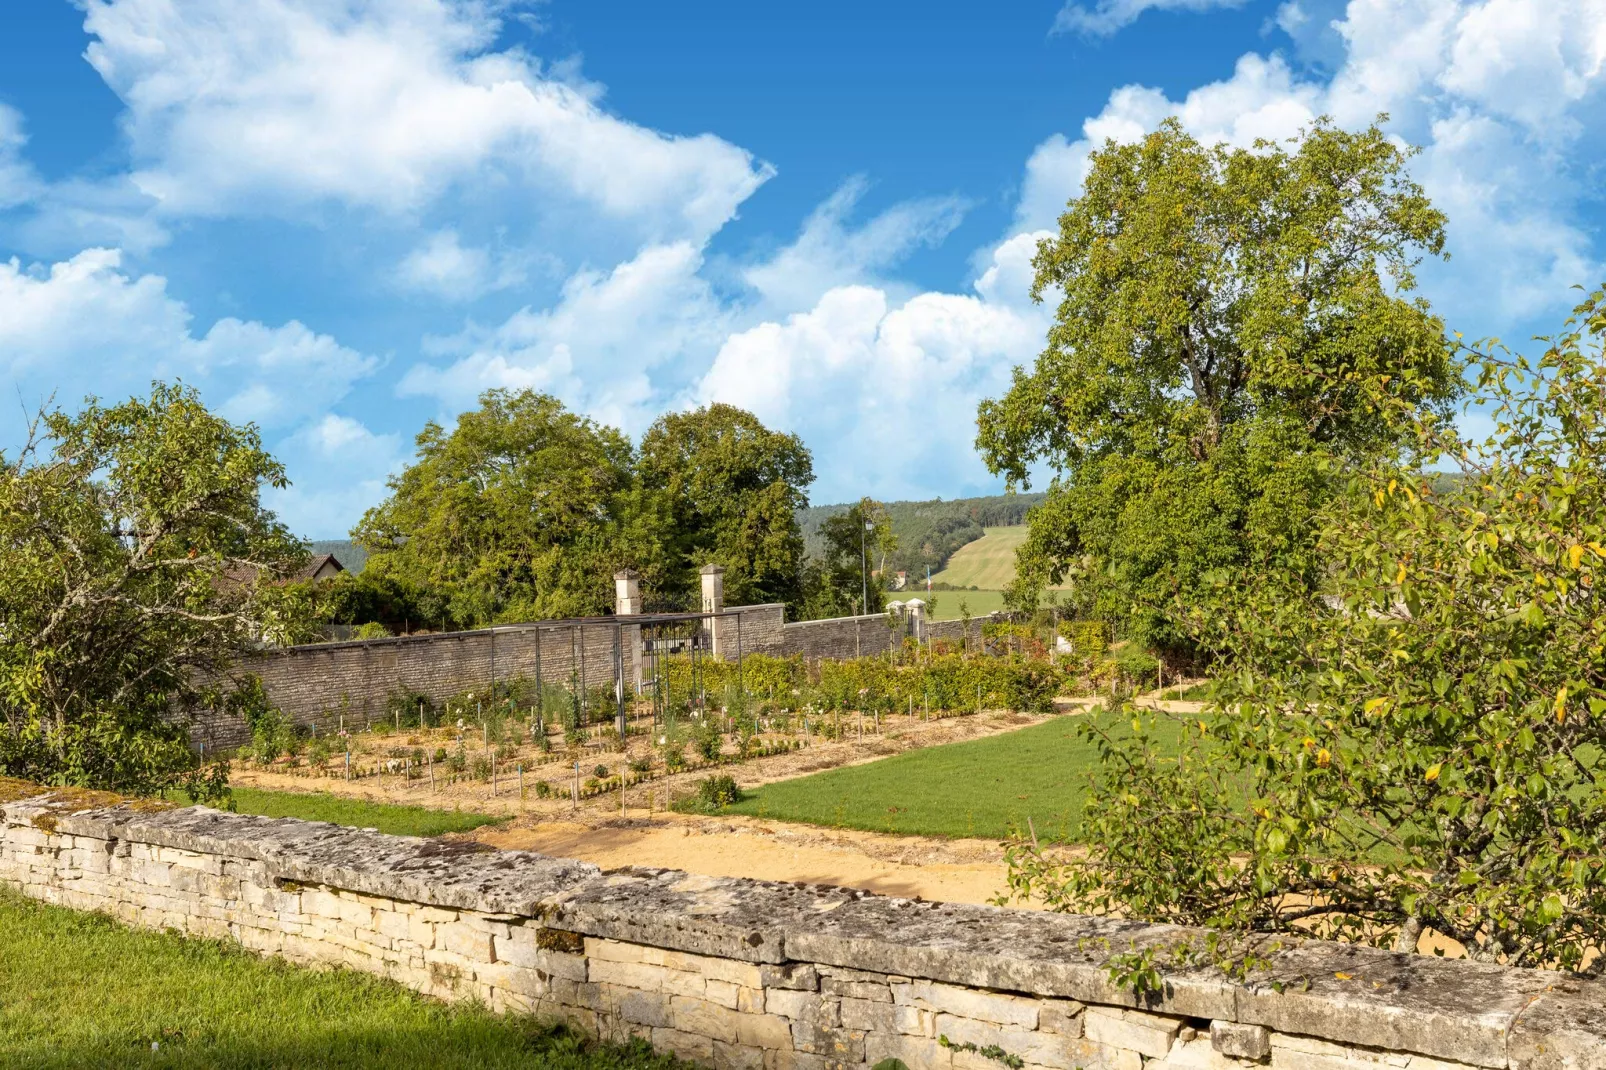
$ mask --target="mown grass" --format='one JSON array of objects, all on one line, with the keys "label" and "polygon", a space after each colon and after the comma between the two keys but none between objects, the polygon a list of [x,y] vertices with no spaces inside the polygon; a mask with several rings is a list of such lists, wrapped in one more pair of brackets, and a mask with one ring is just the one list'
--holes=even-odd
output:
[{"label": "mown grass", "polygon": [[0,888],[0,1067],[19,1068],[131,1067],[135,1068],[402,1067],[573,1070],[664,1070],[681,1065],[644,1047],[597,1046],[528,1018],[496,1015],[476,1005],[447,1006],[421,997],[396,984],[348,971],[312,971],[256,956],[228,944],[128,929],[104,916],[45,906]]},{"label": "mown grass", "polygon": [[[728,812],[871,831],[951,837],[1002,838],[1031,824],[1042,838],[1073,839],[1079,826],[1090,773],[1098,764],[1097,746],[1083,738],[1075,717],[1066,716],[990,738],[920,749],[867,764],[830,770],[750,790],[744,800],[729,807]],[[1101,712],[1094,714],[1116,734],[1127,731],[1128,719]],[[1156,733],[1179,731],[1176,724],[1160,718]]]},{"label": "mown grass", "polygon": [[236,812],[274,817],[293,817],[363,828],[374,828],[381,832],[396,835],[429,836],[472,830],[507,818],[473,812],[438,810],[417,806],[379,803],[324,793],[275,791],[236,786],[233,790]]}]

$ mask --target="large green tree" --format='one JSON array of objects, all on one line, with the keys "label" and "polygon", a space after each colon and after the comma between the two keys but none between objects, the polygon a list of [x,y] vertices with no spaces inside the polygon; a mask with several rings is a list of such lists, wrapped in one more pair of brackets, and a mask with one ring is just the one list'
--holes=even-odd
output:
[{"label": "large green tree", "polygon": [[809,563],[805,579],[806,595],[803,616],[809,620],[864,613],[879,613],[885,605],[885,588],[878,570],[897,545],[888,511],[882,503],[866,497],[845,510],[824,519],[819,528],[824,547],[821,559]]},{"label": "large green tree", "polygon": [[1253,550],[1279,569],[1314,579],[1313,515],[1335,486],[1333,473],[1400,445],[1394,402],[1435,409],[1456,397],[1461,384],[1442,324],[1412,292],[1418,258],[1442,249],[1444,218],[1404,172],[1408,154],[1375,127],[1352,134],[1320,121],[1290,146],[1262,142],[1249,149],[1203,146],[1171,119],[1136,144],[1109,144],[1094,154],[1084,187],[1035,256],[1034,299],[1060,295],[1046,347],[1031,370],[1017,369],[1008,395],[980,407],[978,445],[990,468],[1018,486],[1045,468],[1053,473],[1047,500],[1029,516],[1030,534],[1019,555],[1018,582],[1027,593],[1070,576],[1084,610],[1109,619],[1126,618],[1138,638],[1158,646],[1188,646],[1167,606],[1219,570],[1241,566]]},{"label": "large green tree", "polygon": [[612,572],[628,564],[646,573],[650,583],[662,579],[663,563],[658,537],[664,520],[655,496],[640,490],[633,473],[635,458],[631,443],[619,432],[568,411],[557,398],[531,391],[490,390],[481,397],[479,409],[462,414],[451,433],[431,421],[417,437],[417,459],[390,482],[391,497],[365,514],[352,536],[371,553],[365,569],[374,583],[411,594],[423,619],[450,627],[604,613],[613,603]]},{"label": "large green tree", "polygon": [[676,594],[687,596],[694,590],[696,568],[711,562],[725,566],[725,591],[728,604],[797,603],[802,595],[804,544],[796,513],[807,504],[805,489],[814,479],[810,453],[797,436],[768,430],[753,414],[729,405],[717,403],[694,411],[665,414],[644,434],[637,473],[644,486],[663,490],[671,524],[664,535],[676,564]]},{"label": "large green tree", "polygon": [[1272,570],[1248,570],[1190,616],[1195,633],[1229,668],[1216,680],[1214,707],[1160,731],[1141,719],[1126,738],[1107,736],[1077,855],[1024,843],[1012,852],[1012,886],[1060,908],[1247,931],[1326,935],[1417,950],[1430,932],[1453,939],[1480,960],[1601,971],[1606,940],[1606,382],[1606,291],[1596,290],[1537,359],[1490,347],[1475,353],[1479,398],[1494,429],[1483,442],[1464,442],[1451,424],[1420,421],[1421,465],[1379,463],[1360,473],[1324,513],[1320,548],[1331,567],[1313,592]]},{"label": "large green tree", "polygon": [[150,396],[107,407],[91,399],[76,416],[57,410],[42,415],[23,449],[0,457],[0,773],[44,782],[149,794],[177,787],[209,799],[225,790],[226,765],[203,769],[190,744],[186,717],[205,707],[236,710],[260,704],[260,688],[240,670],[240,657],[266,635],[295,627],[276,581],[304,562],[305,550],[260,504],[262,486],[286,486],[283,468],[264,451],[253,426],[238,427],[209,413],[191,389],[157,383]]}]

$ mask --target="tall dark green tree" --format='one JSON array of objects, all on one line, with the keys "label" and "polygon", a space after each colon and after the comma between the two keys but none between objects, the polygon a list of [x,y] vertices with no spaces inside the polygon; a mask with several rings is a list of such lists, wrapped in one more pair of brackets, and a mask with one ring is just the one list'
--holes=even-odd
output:
[{"label": "tall dark green tree", "polygon": [[897,541],[892,531],[890,517],[884,505],[867,497],[845,510],[826,518],[819,524],[824,551],[820,559],[809,563],[806,579],[806,597],[803,614],[806,619],[818,619],[862,613],[879,613],[885,605],[885,586],[878,572],[880,565],[896,549]]},{"label": "tall dark green tree", "polygon": [[150,396],[107,407],[91,399],[77,415],[54,410],[43,415],[26,445],[14,454],[0,454],[0,775],[141,794],[180,788],[199,798],[216,798],[226,787],[226,764],[204,769],[190,744],[185,717],[205,707],[240,710],[260,703],[261,690],[239,661],[263,637],[293,627],[275,582],[305,562],[305,548],[260,504],[261,487],[287,485],[282,467],[263,449],[254,426],[236,426],[208,412],[192,389],[156,383]]},{"label": "tall dark green tree", "polygon": [[366,513],[352,536],[371,553],[364,572],[415,596],[422,618],[461,628],[494,622],[598,614],[612,608],[612,572],[629,564],[658,581],[664,567],[657,537],[663,521],[653,495],[642,492],[633,476],[634,450],[623,434],[568,411],[555,397],[530,391],[491,390],[481,396],[479,409],[461,415],[452,433],[431,422],[417,435],[417,459],[390,483],[391,497]]},{"label": "tall dark green tree", "polygon": [[797,603],[802,596],[804,545],[796,513],[807,504],[805,489],[814,479],[810,453],[797,436],[768,430],[752,413],[719,402],[694,411],[665,414],[643,435],[638,471],[642,485],[664,492],[670,524],[664,535],[675,564],[674,593],[686,599],[695,589],[695,569],[709,562],[725,566],[725,596],[729,604]]},{"label": "tall dark green tree", "polygon": [[1127,618],[1138,637],[1157,646],[1188,646],[1168,606],[1194,592],[1214,573],[1250,563],[1315,577],[1314,512],[1334,492],[1334,473],[1399,447],[1401,426],[1384,412],[1443,409],[1463,388],[1442,324],[1413,293],[1418,259],[1442,251],[1444,219],[1405,171],[1408,155],[1375,127],[1349,134],[1322,120],[1289,146],[1261,141],[1252,150],[1202,146],[1170,119],[1137,144],[1107,145],[1094,154],[1084,187],[1035,257],[1034,299],[1060,295],[1046,347],[1031,370],[1017,369],[1009,393],[980,407],[978,445],[991,470],[1019,486],[1044,466],[1053,473],[1048,499],[1030,515],[1030,535],[1019,554],[1018,582],[1029,591],[1070,576],[1085,610],[1107,618]]}]

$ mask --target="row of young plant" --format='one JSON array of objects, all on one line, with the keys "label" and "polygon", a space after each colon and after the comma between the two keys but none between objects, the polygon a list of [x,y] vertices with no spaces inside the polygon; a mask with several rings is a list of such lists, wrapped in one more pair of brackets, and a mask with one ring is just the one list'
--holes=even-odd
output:
[{"label": "row of young plant", "polygon": [[[896,661],[875,656],[850,659],[810,661],[800,656],[749,655],[739,663],[710,661],[696,666],[704,694],[720,697],[727,712],[736,704],[739,712],[765,715],[846,712],[893,714],[915,711],[965,712],[1001,708],[1026,712],[1052,712],[1054,698],[1076,684],[1076,677],[1045,658],[966,657],[962,654],[938,652],[915,660]],[[670,699],[691,695],[693,676],[689,661],[671,661],[667,670]]]}]

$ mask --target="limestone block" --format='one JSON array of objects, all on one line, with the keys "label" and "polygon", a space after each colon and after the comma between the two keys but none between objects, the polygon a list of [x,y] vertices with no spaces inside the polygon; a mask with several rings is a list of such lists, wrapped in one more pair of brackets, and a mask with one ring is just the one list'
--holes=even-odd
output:
[{"label": "limestone block", "polygon": [[408,925],[408,940],[422,949],[430,949],[436,947],[436,925],[425,920],[418,914],[407,915]]},{"label": "limestone block", "polygon": [[588,977],[590,981],[604,982],[651,991],[660,991],[702,999],[705,990],[705,980],[700,974],[668,969],[654,964],[591,959],[588,962]]},{"label": "limestone block", "polygon": [[652,1046],[661,1051],[667,1051],[681,1058],[706,1064],[713,1060],[713,1041],[712,1037],[682,1032],[672,1028],[653,1028],[651,1035]]},{"label": "limestone block", "polygon": [[[939,1013],[936,1019],[938,1038],[946,1037],[952,1042],[960,1045],[973,1044],[979,1047],[994,1045],[1027,1061],[1064,1070],[1086,1064],[1081,1056],[1086,1047],[1081,1041],[1051,1033],[1045,1033],[1016,1026],[1007,1026]],[[955,1053],[954,1061],[956,1068],[961,1064],[960,1053]]]},{"label": "limestone block", "polygon": [[526,999],[535,999],[547,996],[551,990],[550,982],[534,971],[502,963],[475,966],[473,978],[476,983],[490,985],[518,995]]},{"label": "limestone block", "polygon": [[373,918],[374,912],[373,908],[365,904],[341,896],[337,901],[339,905],[339,918],[342,923],[358,928],[372,928],[374,923]]},{"label": "limestone block", "polygon": [[717,979],[705,979],[704,999],[729,1009],[737,1009],[739,993],[743,987],[730,982]]},{"label": "limestone block", "polygon": [[674,1028],[685,1032],[698,1034],[731,1043],[736,1042],[738,1037],[738,1012],[700,998],[682,996],[672,996],[671,1005]]},{"label": "limestone block", "polygon": [[826,994],[865,1001],[892,1002],[891,988],[885,983],[850,980],[832,976],[824,976],[820,982],[820,991]]},{"label": "limestone block", "polygon": [[584,956],[546,950],[536,947],[532,938],[521,938],[515,929],[514,935],[506,939],[493,936],[493,944],[497,961],[510,963],[523,968],[540,971],[579,982],[588,980],[587,962]]},{"label": "limestone block", "polygon": [[806,1022],[798,1021],[791,1024],[792,1046],[797,1051],[825,1056],[829,1059],[850,1062],[862,1062],[864,1055],[864,1031],[820,1026]]},{"label": "limestone block", "polygon": [[839,1021],[839,1001],[813,992],[772,989],[765,992],[765,1009],[768,1013],[781,1015],[787,1018],[820,1026],[835,1026]]},{"label": "limestone block", "polygon": [[865,1062],[872,1065],[886,1059],[899,1059],[911,1068],[930,1068],[934,1070],[943,1070],[951,1065],[951,1051],[942,1046],[933,1038],[884,1032],[871,1032],[865,1036]]},{"label": "limestone block", "polygon": [[1130,1009],[1088,1006],[1083,1014],[1083,1032],[1088,1039],[1115,1047],[1129,1049],[1152,1058],[1161,1058],[1167,1054],[1182,1024],[1180,1019]]},{"label": "limestone block", "polygon": [[389,939],[396,940],[411,940],[411,918],[406,914],[388,910],[379,910],[374,912],[374,924],[377,930]]},{"label": "limestone block", "polygon": [[671,997],[665,993],[644,991],[604,985],[604,992],[616,1002],[618,1016],[627,1022],[653,1027],[670,1027],[674,1024],[671,1009]]},{"label": "limestone block", "polygon": [[918,980],[907,986],[897,985],[894,990],[898,999],[905,1000],[914,1005],[970,1019],[1031,1029],[1038,1025],[1039,1001],[1004,994]]},{"label": "limestone block", "polygon": [[738,1041],[742,1044],[753,1048],[766,1049],[789,1049],[792,1045],[791,1022],[772,1014],[744,1014],[737,1019]]},{"label": "limestone block", "polygon": [[300,895],[303,910],[310,914],[328,918],[341,918],[341,903],[338,896],[330,892],[317,889],[306,889]]},{"label": "limestone block", "polygon": [[1083,1017],[1084,1005],[1076,1001],[1058,1000],[1045,1000],[1040,1002],[1039,1019],[1039,1029],[1060,1034],[1072,1038],[1080,1037],[1083,1033]]},{"label": "limestone block", "polygon": [[765,1051],[765,1070],[833,1070],[833,1064],[823,1056],[799,1052],[789,1048]]},{"label": "limestone block", "polygon": [[815,966],[807,963],[789,963],[785,964],[760,964],[759,969],[760,989],[788,989],[806,991],[816,991],[819,987],[819,975]]},{"label": "limestone block", "polygon": [[495,961],[492,935],[488,932],[458,922],[439,926],[436,933],[437,945],[473,963],[489,963]]},{"label": "limestone block", "polygon": [[897,1032],[894,1013],[899,1009],[889,1002],[847,997],[840,1001],[840,1019],[843,1026],[854,1029],[890,1033]]},{"label": "limestone block", "polygon": [[731,1045],[716,1041],[713,1046],[712,1064],[718,1070],[762,1070],[764,1063],[764,1050],[738,1045]]},{"label": "limestone block", "polygon": [[909,1005],[899,1006],[894,1005],[893,1016],[894,1031],[905,1035],[934,1038],[937,1036],[936,1027],[937,1012]]},{"label": "limestone block", "polygon": [[1215,1050],[1227,1056],[1258,1061],[1268,1057],[1271,1050],[1270,1033],[1265,1027],[1216,1020],[1211,1023],[1210,1034],[1212,1044]]}]

